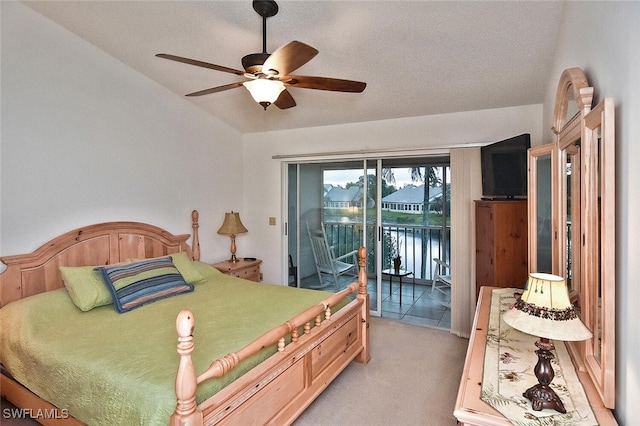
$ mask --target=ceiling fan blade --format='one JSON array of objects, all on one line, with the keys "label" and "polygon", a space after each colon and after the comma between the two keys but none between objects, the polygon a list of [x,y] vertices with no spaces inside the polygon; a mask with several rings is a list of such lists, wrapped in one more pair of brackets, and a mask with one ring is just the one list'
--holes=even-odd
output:
[{"label": "ceiling fan blade", "polygon": [[155,55],[158,57],[183,63],[197,66],[211,69],[224,72],[235,74],[240,76],[244,75],[244,71],[237,70],[232,68],[222,66],[205,62],[188,58],[177,56],[169,54],[160,53]]},{"label": "ceiling fan blade", "polygon": [[280,79],[285,85],[297,88],[303,88],[321,90],[344,92],[352,92],[361,93],[366,87],[366,83],[357,81],[332,78],[307,76],[281,76]]},{"label": "ceiling fan blade", "polygon": [[298,41],[292,41],[273,52],[265,61],[262,67],[262,73],[269,74],[275,72],[279,75],[285,75],[297,69],[306,63],[318,54],[318,50],[310,46]]},{"label": "ceiling fan blade", "polygon": [[289,92],[285,89],[280,94],[280,95],[274,104],[279,108],[281,109],[285,109],[290,108],[296,106],[296,102],[295,101]]},{"label": "ceiling fan blade", "polygon": [[201,91],[190,93],[184,96],[194,97],[195,96],[200,96],[215,93],[231,89],[242,86],[244,82],[234,82],[236,83],[232,83],[225,85],[207,89]]}]

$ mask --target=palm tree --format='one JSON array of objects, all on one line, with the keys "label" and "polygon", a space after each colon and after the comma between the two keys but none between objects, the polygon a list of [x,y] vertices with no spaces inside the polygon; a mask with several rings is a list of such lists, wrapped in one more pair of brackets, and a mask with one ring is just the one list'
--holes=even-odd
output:
[{"label": "palm tree", "polygon": [[[442,182],[435,172],[435,168],[429,166],[425,166],[425,172],[423,176],[422,171],[422,167],[410,167],[410,175],[412,182],[424,182],[424,187],[422,219],[423,224],[427,224],[429,211],[430,189],[431,188],[442,184]],[[387,184],[395,185],[395,178],[393,169],[389,168],[382,168],[382,177]],[[427,238],[422,238],[422,253],[427,254]],[[423,261],[421,268],[421,276],[425,277],[427,262]]]}]

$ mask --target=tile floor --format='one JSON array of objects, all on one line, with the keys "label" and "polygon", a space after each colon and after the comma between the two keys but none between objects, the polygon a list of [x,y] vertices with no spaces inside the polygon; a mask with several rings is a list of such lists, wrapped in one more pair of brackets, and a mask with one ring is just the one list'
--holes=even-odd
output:
[{"label": "tile floor", "polygon": [[[388,279],[382,281],[382,307],[381,316],[385,318],[394,319],[418,325],[449,330],[451,323],[451,313],[450,308],[444,305],[450,300],[450,288],[445,288],[444,292],[436,291],[431,294],[431,283],[415,283],[415,291],[411,279],[402,282],[402,304],[400,304],[400,287],[397,279],[393,279],[390,292]],[[302,279],[301,287],[318,287],[319,280],[317,275]],[[375,306],[377,302],[376,292],[374,290],[375,282],[371,279],[369,283],[370,305]],[[346,277],[339,277],[343,289],[348,283],[352,282],[352,278]],[[335,290],[331,284],[322,289],[330,291]]]},{"label": "tile floor", "polygon": [[389,281],[383,281],[382,286],[382,317],[387,318],[396,319],[414,324],[449,330],[451,325],[451,309],[443,304],[450,300],[450,289],[445,289],[446,294],[438,291],[431,292],[431,285],[419,284],[415,283],[415,294],[411,282],[407,283],[403,282],[402,289],[402,304],[400,304],[400,288],[398,283],[394,280],[391,290],[391,295],[389,295]]}]

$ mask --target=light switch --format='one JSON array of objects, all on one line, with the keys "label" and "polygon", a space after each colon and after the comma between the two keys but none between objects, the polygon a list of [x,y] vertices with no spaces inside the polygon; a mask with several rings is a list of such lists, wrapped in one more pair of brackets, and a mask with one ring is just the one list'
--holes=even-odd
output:
[{"label": "light switch", "polygon": [[276,218],[274,217],[269,217],[269,225],[274,226],[276,225]]}]

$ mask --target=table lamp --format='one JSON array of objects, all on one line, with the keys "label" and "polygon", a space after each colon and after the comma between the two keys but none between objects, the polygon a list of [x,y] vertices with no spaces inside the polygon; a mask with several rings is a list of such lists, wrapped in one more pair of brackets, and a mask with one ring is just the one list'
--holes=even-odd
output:
[{"label": "table lamp", "polygon": [[550,408],[562,413],[566,413],[566,409],[560,399],[550,386],[555,374],[550,362],[554,356],[552,352],[555,348],[551,340],[578,341],[592,338],[592,332],[582,323],[569,299],[568,291],[564,278],[554,275],[542,273],[530,273],[526,289],[522,295],[503,315],[504,322],[513,328],[525,333],[540,337],[536,343],[538,359],[534,372],[539,383],[526,390],[522,395],[530,400],[534,411],[539,411],[545,408]]},{"label": "table lamp", "polygon": [[223,224],[217,232],[219,234],[225,235],[229,235],[231,239],[231,248],[230,246],[231,254],[230,262],[237,262],[236,254],[236,249],[235,238],[236,234],[244,233],[248,232],[240,220],[239,213],[231,211],[230,213],[225,213],[225,218]]}]

